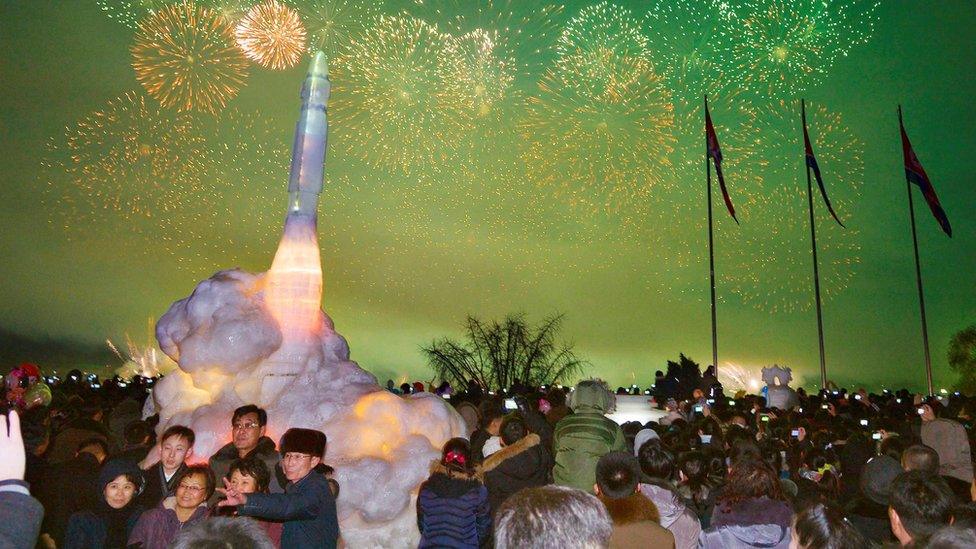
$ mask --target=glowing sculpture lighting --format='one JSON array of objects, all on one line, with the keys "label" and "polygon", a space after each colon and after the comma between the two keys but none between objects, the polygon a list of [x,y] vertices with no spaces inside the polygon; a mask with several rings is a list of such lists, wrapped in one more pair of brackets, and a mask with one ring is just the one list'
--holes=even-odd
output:
[{"label": "glowing sculpture lighting", "polygon": [[262,400],[267,401],[276,398],[280,391],[303,366],[302,358],[309,341],[318,338],[323,322],[321,303],[323,286],[320,253],[317,237],[317,202],[323,187],[323,171],[328,129],[326,107],[330,93],[327,64],[324,53],[318,52],[314,58],[302,88],[302,109],[294,139],[289,187],[289,206],[283,235],[267,277],[265,295],[265,302],[272,316],[277,322],[282,335],[282,346],[269,360],[262,385]]}]

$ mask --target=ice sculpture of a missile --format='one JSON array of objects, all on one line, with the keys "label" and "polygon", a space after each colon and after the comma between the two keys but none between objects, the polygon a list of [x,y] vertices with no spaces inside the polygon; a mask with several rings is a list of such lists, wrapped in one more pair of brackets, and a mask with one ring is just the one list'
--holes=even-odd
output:
[{"label": "ice sculpture of a missile", "polygon": [[281,331],[282,345],[268,360],[263,371],[260,399],[264,405],[272,402],[303,368],[309,358],[310,349],[323,327],[321,305],[323,282],[319,247],[317,240],[317,213],[318,199],[323,187],[324,165],[328,131],[327,104],[330,94],[326,56],[319,50],[312,60],[301,91],[302,107],[295,134],[290,171],[288,208],[283,234],[267,277],[265,302]]}]

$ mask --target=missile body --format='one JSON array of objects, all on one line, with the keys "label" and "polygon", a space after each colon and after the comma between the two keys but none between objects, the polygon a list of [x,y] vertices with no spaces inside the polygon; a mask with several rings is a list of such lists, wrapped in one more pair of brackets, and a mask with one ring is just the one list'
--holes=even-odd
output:
[{"label": "missile body", "polygon": [[296,127],[290,171],[289,189],[289,214],[315,215],[318,197],[323,187],[324,165],[328,131],[327,108],[331,85],[328,79],[328,68],[324,53],[320,51],[315,54],[301,90],[302,105],[301,114]]},{"label": "missile body", "polygon": [[289,201],[283,234],[265,282],[265,304],[278,325],[282,338],[281,346],[262,364],[259,402],[265,406],[271,406],[311,360],[317,351],[325,319],[321,306],[323,283],[319,246],[317,240],[317,204],[323,185],[324,165],[328,128],[326,112],[330,90],[325,55],[319,51],[313,59],[302,88],[302,109],[296,128],[288,189]]}]

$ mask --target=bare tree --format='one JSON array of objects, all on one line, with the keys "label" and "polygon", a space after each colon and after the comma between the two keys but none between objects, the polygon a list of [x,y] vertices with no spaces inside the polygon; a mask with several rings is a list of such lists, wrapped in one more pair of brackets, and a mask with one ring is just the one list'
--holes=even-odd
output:
[{"label": "bare tree", "polygon": [[469,380],[474,380],[484,388],[507,388],[516,380],[531,386],[555,383],[581,373],[586,363],[575,355],[570,344],[556,343],[556,335],[561,326],[563,315],[548,316],[537,326],[528,326],[523,314],[507,315],[502,322],[482,320],[473,316],[466,317],[464,342],[445,338],[436,340],[422,350],[439,378],[449,381],[457,387],[465,387]]}]

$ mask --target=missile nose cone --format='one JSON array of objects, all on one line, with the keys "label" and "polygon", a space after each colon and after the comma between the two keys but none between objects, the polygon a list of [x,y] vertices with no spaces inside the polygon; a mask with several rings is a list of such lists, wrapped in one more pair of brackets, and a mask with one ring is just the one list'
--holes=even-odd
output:
[{"label": "missile nose cone", "polygon": [[309,68],[308,74],[309,76],[316,75],[324,77],[328,77],[328,65],[326,56],[323,51],[319,50],[314,55]]}]

